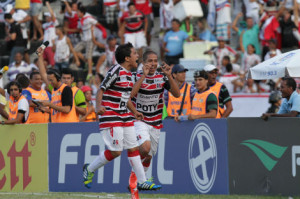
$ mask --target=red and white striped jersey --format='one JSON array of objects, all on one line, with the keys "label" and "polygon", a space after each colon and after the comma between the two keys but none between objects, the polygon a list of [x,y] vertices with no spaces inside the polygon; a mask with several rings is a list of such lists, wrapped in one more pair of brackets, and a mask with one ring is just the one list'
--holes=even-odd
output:
[{"label": "red and white striped jersey", "polygon": [[127,106],[127,102],[130,97],[133,85],[132,78],[132,73],[121,66],[122,65],[117,64],[110,68],[107,74],[100,87],[100,88],[104,90],[101,105],[105,107],[106,111],[103,115],[99,116],[100,123],[99,125],[100,129],[102,128],[117,127],[124,127],[133,126],[133,114],[128,110]]},{"label": "red and white striped jersey", "polygon": [[[143,82],[140,89],[139,89],[138,93],[132,100],[132,101],[136,108],[139,112],[143,113],[144,117],[143,122],[147,123],[147,124],[152,126],[155,128],[159,129],[163,127],[162,122],[163,99],[164,88],[165,89],[169,90],[170,89],[170,85],[169,84],[168,79],[164,74],[157,72],[155,74],[151,76],[147,76]],[[134,73],[133,76],[133,81],[137,81],[141,77],[142,73]]]}]

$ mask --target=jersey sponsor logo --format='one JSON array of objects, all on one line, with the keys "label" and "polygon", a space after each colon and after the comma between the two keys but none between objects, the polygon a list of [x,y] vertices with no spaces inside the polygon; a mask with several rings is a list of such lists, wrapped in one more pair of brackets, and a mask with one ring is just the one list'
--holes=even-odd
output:
[{"label": "jersey sponsor logo", "polygon": [[189,166],[191,177],[195,186],[199,192],[204,193],[209,192],[214,184],[216,178],[217,172],[217,152],[216,143],[212,132],[208,125],[204,123],[199,123],[194,129],[192,135],[190,139],[189,148]]},{"label": "jersey sponsor logo", "polygon": [[137,109],[140,110],[141,110],[145,112],[152,112],[157,110],[158,104],[144,105],[143,105],[139,103],[137,103]]}]

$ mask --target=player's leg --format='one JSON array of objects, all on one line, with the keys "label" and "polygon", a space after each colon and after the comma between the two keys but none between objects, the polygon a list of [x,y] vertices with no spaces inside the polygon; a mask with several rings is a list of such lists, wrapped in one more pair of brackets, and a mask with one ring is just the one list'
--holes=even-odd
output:
[{"label": "player's leg", "polygon": [[120,156],[123,149],[123,128],[121,127],[113,127],[101,130],[102,135],[105,143],[108,149],[104,151],[101,151],[99,156],[90,164],[85,164],[83,170],[84,183],[87,188],[91,188],[92,179],[95,171],[114,159],[119,156]]},{"label": "player's leg", "polygon": [[129,162],[132,167],[132,168],[136,175],[137,179],[137,186],[139,190],[156,190],[161,188],[161,186],[160,185],[156,185],[152,182],[146,180],[146,176],[142,165],[140,156],[138,148],[138,144],[136,140],[136,136],[135,129],[132,125],[132,127],[125,127],[124,130],[124,149],[128,149],[128,156]]}]

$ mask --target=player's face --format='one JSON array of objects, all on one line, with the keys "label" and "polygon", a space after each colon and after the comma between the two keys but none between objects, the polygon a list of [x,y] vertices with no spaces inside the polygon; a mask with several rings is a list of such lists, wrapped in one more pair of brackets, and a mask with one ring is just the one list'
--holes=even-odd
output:
[{"label": "player's face", "polygon": [[173,75],[176,80],[176,81],[181,82],[185,82],[186,76],[186,72],[184,71],[182,72],[178,72],[175,74],[173,74]]},{"label": "player's face", "polygon": [[85,94],[86,101],[91,101],[92,97],[92,91],[87,91],[83,94]]},{"label": "player's face", "polygon": [[209,72],[208,73],[208,79],[209,85],[215,84],[216,83],[216,79],[218,72],[218,70],[214,70]]},{"label": "player's face", "polygon": [[290,97],[291,93],[293,92],[291,87],[288,87],[286,83],[286,81],[282,81],[281,83],[280,90],[282,94],[282,98],[286,98]]},{"label": "player's face", "polygon": [[69,74],[62,74],[62,82],[68,85],[68,86],[72,86],[71,85],[73,81],[73,79],[71,75]]},{"label": "player's face", "polygon": [[47,78],[49,82],[53,88],[58,88],[59,84],[59,83],[56,78],[54,74],[51,74],[47,75]]},{"label": "player's face", "polygon": [[18,86],[14,85],[11,86],[9,91],[11,96],[16,99],[20,97],[20,94]]},{"label": "player's face", "polygon": [[158,59],[157,55],[153,54],[149,54],[147,59],[145,63],[150,64],[151,66],[149,71],[149,75],[153,75],[155,73],[158,66]]},{"label": "player's face", "polygon": [[131,48],[131,52],[130,56],[129,61],[130,66],[134,68],[137,68],[137,64],[138,58],[139,57],[138,54],[134,48]]},{"label": "player's face", "polygon": [[42,78],[40,74],[35,74],[37,75],[34,75],[30,81],[31,84],[33,88],[40,89],[41,89],[42,84],[43,82],[42,83]]},{"label": "player's face", "polygon": [[195,85],[198,91],[203,91],[207,88],[208,80],[204,79],[206,78],[201,77],[197,77],[196,79],[195,77]]}]

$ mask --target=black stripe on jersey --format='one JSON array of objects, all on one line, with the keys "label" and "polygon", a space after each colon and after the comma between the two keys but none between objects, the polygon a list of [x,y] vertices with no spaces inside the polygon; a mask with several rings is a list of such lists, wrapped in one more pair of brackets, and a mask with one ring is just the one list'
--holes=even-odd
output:
[{"label": "black stripe on jersey", "polygon": [[164,88],[160,88],[162,89],[147,90],[141,89],[140,88],[139,93],[147,95],[160,94],[164,91]]},{"label": "black stripe on jersey", "polygon": [[154,112],[150,113],[140,111],[142,112],[144,116],[149,117],[154,117],[160,114],[162,114],[162,109],[158,110]]},{"label": "black stripe on jersey", "polygon": [[145,121],[143,120],[146,124],[153,126],[158,126],[162,124],[162,121],[161,120],[154,122]]},{"label": "black stripe on jersey", "polygon": [[111,102],[116,102],[118,103],[122,100],[120,98],[116,98],[110,95],[105,95],[104,93],[103,97],[102,101],[103,100]]},{"label": "black stripe on jersey", "polygon": [[122,87],[119,87],[115,85],[114,84],[111,88],[112,91],[125,92],[131,92],[132,90],[132,88],[130,87],[124,87],[126,88]]},{"label": "black stripe on jersey", "polygon": [[120,118],[122,117],[117,117],[113,116],[115,117],[102,117],[100,118],[100,122],[131,122],[133,118],[132,116],[124,117]]},{"label": "black stripe on jersey", "polygon": [[[132,81],[132,77],[131,76],[127,76],[126,74],[126,80],[128,81]],[[121,79],[119,76],[117,80],[118,81],[119,81],[120,83]],[[124,75],[123,74],[123,76],[124,76]]]}]

